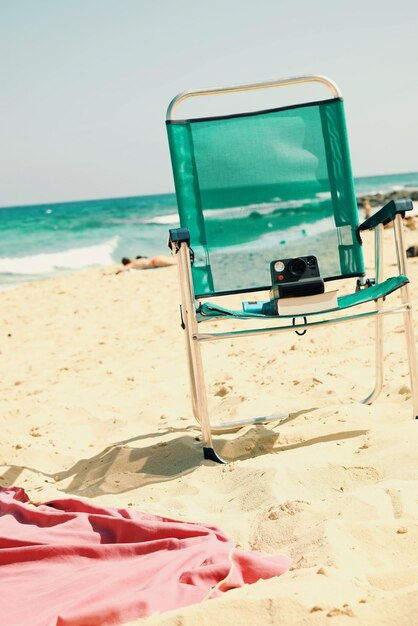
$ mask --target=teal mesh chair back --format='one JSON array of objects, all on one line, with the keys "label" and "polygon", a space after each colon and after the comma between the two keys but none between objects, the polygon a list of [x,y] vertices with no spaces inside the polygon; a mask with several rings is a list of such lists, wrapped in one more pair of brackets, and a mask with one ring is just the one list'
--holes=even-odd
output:
[{"label": "teal mesh chair back", "polygon": [[355,231],[358,224],[358,214],[351,169],[342,99],[334,99],[271,110],[218,117],[167,121],[167,127],[181,226],[189,228],[194,258],[192,273],[195,296],[203,296],[268,289],[270,285],[270,264],[271,260],[313,255],[317,257],[322,277],[327,280],[364,274],[364,264],[361,246],[357,240]]}]

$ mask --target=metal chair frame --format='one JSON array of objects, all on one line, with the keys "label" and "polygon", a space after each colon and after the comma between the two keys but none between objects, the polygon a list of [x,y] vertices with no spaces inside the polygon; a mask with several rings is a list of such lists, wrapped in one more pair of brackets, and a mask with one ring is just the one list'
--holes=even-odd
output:
[{"label": "metal chair frame", "polygon": [[[375,301],[374,310],[351,315],[344,314],[337,317],[333,314],[324,314],[321,318],[294,325],[285,324],[279,316],[275,325],[261,328],[249,328],[236,331],[203,333],[199,332],[196,314],[199,304],[194,295],[190,257],[190,249],[188,243],[183,241],[177,245],[172,245],[172,250],[176,257],[180,288],[183,324],[185,333],[186,349],[190,379],[192,404],[194,416],[201,427],[204,458],[220,463],[225,462],[214,449],[212,433],[222,433],[235,431],[247,424],[259,424],[286,418],[288,414],[252,418],[224,423],[210,423],[201,351],[201,344],[208,341],[214,341],[236,337],[265,334],[288,331],[299,331],[318,326],[348,322],[371,317],[375,317],[375,385],[370,394],[360,402],[370,405],[380,394],[383,384],[383,315],[403,314],[404,318],[414,418],[418,418],[418,373],[409,283],[400,287],[401,305],[389,307],[383,305],[382,298]],[[341,92],[335,83],[326,77],[317,75],[298,77],[281,80],[227,87],[184,92],[175,97],[170,104],[167,111],[167,119],[171,121],[179,104],[189,98],[275,87],[312,82],[319,82],[325,85],[332,93],[334,97],[341,97]],[[406,275],[406,256],[404,240],[402,216],[397,212],[393,225],[397,262],[399,274]],[[375,283],[383,282],[383,224],[375,226]]]}]

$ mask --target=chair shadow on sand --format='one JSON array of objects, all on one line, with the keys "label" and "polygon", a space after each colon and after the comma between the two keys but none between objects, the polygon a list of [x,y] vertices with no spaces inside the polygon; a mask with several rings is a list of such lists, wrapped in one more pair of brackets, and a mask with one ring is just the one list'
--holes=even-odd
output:
[{"label": "chair shadow on sand", "polygon": [[[49,473],[27,466],[3,465],[8,468],[0,477],[1,484],[7,486],[16,483],[23,470],[29,470],[55,482],[57,489],[65,493],[85,497],[95,497],[103,495],[125,493],[148,485],[172,480],[194,471],[203,464],[207,465],[212,463],[202,459],[202,445],[195,426],[178,429],[169,427],[157,433],[151,433],[114,443],[92,457],[81,459],[68,469],[59,472]],[[216,438],[215,442],[220,455],[231,461],[238,459],[242,460],[267,454],[278,454],[290,450],[326,442],[345,440],[367,434],[368,430],[349,430],[337,432],[293,443],[284,443],[280,441],[280,432],[262,425],[258,425],[245,428],[231,439]],[[151,438],[160,440],[155,443],[142,447],[131,446],[136,442]],[[307,410],[294,413],[277,425],[282,425],[297,418],[300,414],[306,414]],[[69,480],[69,484],[59,485]]]}]

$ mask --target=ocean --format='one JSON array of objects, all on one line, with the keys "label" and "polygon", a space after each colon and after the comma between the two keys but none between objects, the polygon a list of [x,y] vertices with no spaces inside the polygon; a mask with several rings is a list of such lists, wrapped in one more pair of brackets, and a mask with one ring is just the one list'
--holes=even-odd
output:
[{"label": "ocean", "polygon": [[[0,208],[1,228],[0,271],[0,289],[7,289],[19,284],[62,274],[75,272],[92,267],[106,267],[120,262],[121,257],[150,256],[158,254],[168,255],[167,241],[168,229],[178,225],[175,194],[155,195]],[[418,172],[413,173],[355,178],[356,195],[360,196],[418,187]],[[266,213],[281,206],[277,204],[265,207]],[[220,220],[227,209],[217,214]]]}]

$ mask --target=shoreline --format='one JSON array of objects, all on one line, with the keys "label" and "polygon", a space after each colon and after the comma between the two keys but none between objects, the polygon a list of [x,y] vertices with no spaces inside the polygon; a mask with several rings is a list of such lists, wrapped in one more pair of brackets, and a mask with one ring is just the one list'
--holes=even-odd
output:
[{"label": "shoreline", "polygon": [[[411,187],[411,189],[404,188],[401,190],[384,193],[366,194],[357,195],[357,203],[360,213],[360,221],[362,221],[362,216],[364,209],[363,204],[365,200],[368,200],[374,212],[391,200],[409,197],[413,200],[414,207],[413,211],[407,215],[411,217],[418,215],[418,187]],[[88,271],[93,271],[96,269],[110,270],[117,264],[108,263],[92,267],[82,267],[75,269],[62,270],[48,275],[40,275],[35,278],[22,281],[19,280],[15,283],[0,283],[0,293],[24,285],[39,281],[49,280],[51,278],[57,278],[69,275],[74,275]],[[22,274],[16,274],[17,278]],[[232,252],[232,249],[228,252]]]}]

